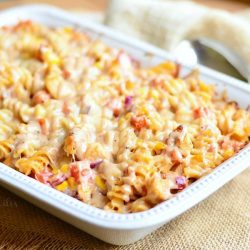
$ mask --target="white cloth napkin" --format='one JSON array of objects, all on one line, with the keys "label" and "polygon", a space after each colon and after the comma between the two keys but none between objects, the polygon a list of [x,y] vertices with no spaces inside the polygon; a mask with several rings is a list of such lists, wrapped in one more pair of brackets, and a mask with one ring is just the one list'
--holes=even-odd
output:
[{"label": "white cloth napkin", "polygon": [[205,39],[212,41],[215,49],[225,56],[232,64],[236,63],[244,77],[250,78],[250,10],[236,15],[220,10],[208,8],[190,1],[156,0],[110,0],[105,19],[105,24],[133,36],[150,42],[169,51],[173,51],[182,40]]}]

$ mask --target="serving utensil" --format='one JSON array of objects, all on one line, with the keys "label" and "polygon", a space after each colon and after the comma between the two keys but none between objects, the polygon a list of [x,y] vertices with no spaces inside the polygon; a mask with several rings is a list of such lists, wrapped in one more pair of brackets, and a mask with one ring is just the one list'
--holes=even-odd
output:
[{"label": "serving utensil", "polygon": [[180,43],[173,52],[177,60],[183,61],[187,64],[191,65],[193,67],[198,64],[202,64],[203,65],[221,72],[234,77],[243,81],[249,81],[249,74],[245,66],[243,61],[235,54],[231,51],[223,47],[212,41],[202,39],[200,40],[195,40],[191,41],[185,40]]}]

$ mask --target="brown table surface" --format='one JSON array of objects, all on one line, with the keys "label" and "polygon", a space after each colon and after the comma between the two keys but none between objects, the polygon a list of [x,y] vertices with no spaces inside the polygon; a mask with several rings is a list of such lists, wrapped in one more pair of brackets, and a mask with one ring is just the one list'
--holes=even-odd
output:
[{"label": "brown table surface", "polygon": [[[57,6],[68,10],[87,11],[105,11],[106,5],[107,7],[108,0],[69,0],[71,1],[63,0],[45,0],[41,1],[25,0],[10,0],[6,1],[1,1],[0,4],[0,9],[2,9],[22,4],[23,4],[45,3]],[[250,0],[235,1],[229,0],[194,0],[195,2],[203,4],[212,7],[224,9],[228,10],[232,12],[243,10],[250,6]]]}]

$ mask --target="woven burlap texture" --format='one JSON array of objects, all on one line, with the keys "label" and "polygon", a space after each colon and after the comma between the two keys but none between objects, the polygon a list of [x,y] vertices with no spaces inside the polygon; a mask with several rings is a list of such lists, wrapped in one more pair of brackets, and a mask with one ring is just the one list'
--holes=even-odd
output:
[{"label": "woven burlap texture", "polygon": [[250,168],[249,168],[213,195],[193,208],[145,238],[131,245],[118,247],[107,244],[71,226],[39,209],[4,189],[0,187],[0,249],[94,249],[117,250],[148,249],[153,250],[170,249],[210,249],[245,250],[250,249]]}]

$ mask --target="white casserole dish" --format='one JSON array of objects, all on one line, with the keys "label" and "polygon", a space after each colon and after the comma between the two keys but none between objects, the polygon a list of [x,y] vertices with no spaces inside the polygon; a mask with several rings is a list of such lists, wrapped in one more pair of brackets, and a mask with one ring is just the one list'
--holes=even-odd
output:
[{"label": "white casserole dish", "polygon": [[[133,214],[117,214],[105,211],[85,204],[56,190],[55,190],[0,163],[0,184],[10,190],[27,200],[54,215],[88,233],[102,240],[112,244],[123,245],[135,242],[187,210],[210,195],[221,187],[238,174],[249,166],[250,156],[250,145],[248,145],[235,156],[223,163],[210,174],[197,181],[173,198],[147,211]],[[164,51],[142,42],[127,37],[117,32],[97,24],[92,23],[85,20],[80,20],[72,15],[53,7],[41,5],[33,5],[14,8],[0,13],[0,25],[16,23],[19,19],[29,19],[51,26],[72,26],[88,33],[93,37],[101,37],[101,39],[112,46],[123,48],[137,58],[143,63],[155,64],[161,61],[174,58]],[[217,84],[219,90],[227,89],[230,99],[235,100],[239,103],[241,107],[247,107],[250,103],[250,87],[239,81],[201,66],[199,66],[201,73],[201,77],[207,82],[212,82]],[[190,67],[184,65],[182,71],[184,74],[190,71]]]}]

